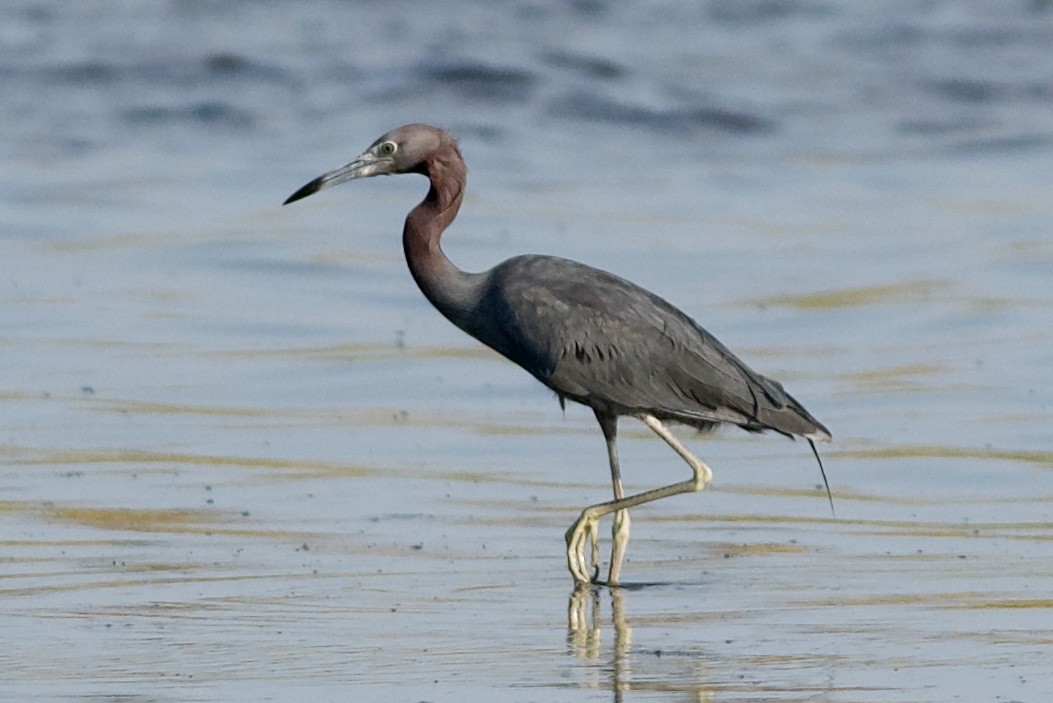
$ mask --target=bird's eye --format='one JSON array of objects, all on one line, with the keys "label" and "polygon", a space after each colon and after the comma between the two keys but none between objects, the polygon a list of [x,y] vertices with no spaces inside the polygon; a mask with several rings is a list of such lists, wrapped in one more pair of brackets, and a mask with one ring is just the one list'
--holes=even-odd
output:
[{"label": "bird's eye", "polygon": [[384,156],[390,156],[394,154],[397,150],[397,146],[394,142],[388,141],[379,145],[378,150],[379,155]]}]

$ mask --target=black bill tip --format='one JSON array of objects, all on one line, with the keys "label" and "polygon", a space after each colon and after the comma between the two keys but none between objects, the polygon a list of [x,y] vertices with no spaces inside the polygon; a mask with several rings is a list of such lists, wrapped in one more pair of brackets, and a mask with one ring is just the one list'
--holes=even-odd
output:
[{"label": "black bill tip", "polygon": [[296,191],[283,202],[283,206],[304,198],[320,190],[324,177],[320,176],[306,184]]}]

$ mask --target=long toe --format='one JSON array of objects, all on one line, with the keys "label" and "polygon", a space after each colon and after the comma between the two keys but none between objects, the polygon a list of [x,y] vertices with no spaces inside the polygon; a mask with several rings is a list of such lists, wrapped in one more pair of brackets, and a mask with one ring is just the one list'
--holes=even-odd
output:
[{"label": "long toe", "polygon": [[584,552],[584,544],[581,535],[576,534],[568,541],[567,550],[567,557],[568,569],[575,581],[580,584],[588,584],[591,580],[586,567]]},{"label": "long toe", "polygon": [[592,582],[595,583],[599,581],[599,520],[589,520],[589,540],[592,544]]},{"label": "long toe", "polygon": [[568,569],[577,583],[582,584],[591,584],[594,580],[594,576],[590,574],[585,555],[585,546],[595,529],[595,519],[591,519],[583,513],[566,534]]}]

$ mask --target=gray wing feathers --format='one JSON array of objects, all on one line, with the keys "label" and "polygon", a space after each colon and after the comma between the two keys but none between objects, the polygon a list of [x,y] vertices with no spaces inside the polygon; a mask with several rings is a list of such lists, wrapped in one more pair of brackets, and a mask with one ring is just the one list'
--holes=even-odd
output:
[{"label": "gray wing feathers", "polygon": [[813,435],[820,440],[827,433],[777,382],[754,372],[704,329],[663,299],[617,276],[571,261],[550,257],[525,256],[512,259],[494,269],[480,313],[490,321],[484,341],[522,366],[562,396],[619,414],[647,412],[702,427],[726,421],[753,431],[768,429],[791,435]]}]

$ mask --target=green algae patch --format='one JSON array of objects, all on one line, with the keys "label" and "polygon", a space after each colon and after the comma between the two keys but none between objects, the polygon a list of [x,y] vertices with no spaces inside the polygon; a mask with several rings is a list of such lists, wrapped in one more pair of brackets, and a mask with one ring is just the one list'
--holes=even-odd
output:
[{"label": "green algae patch", "polygon": [[1053,451],[1005,450],[989,448],[973,448],[938,445],[901,445],[870,449],[846,450],[829,452],[830,456],[842,458],[875,459],[927,458],[966,459],[978,459],[1023,462],[1053,468]]},{"label": "green algae patch", "polygon": [[129,531],[162,532],[180,531],[190,526],[213,524],[218,520],[223,521],[222,515],[214,511],[177,509],[146,509],[51,506],[44,509],[44,513],[54,519],[104,529]]},{"label": "green algae patch", "polygon": [[800,295],[782,295],[754,300],[753,303],[763,306],[786,307],[810,310],[821,310],[913,301],[926,297],[947,286],[942,280],[915,280],[898,284],[876,285],[850,288]]}]

